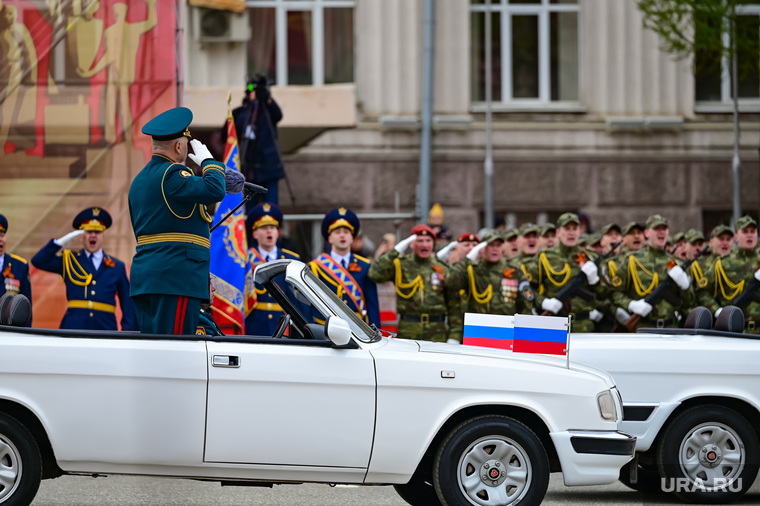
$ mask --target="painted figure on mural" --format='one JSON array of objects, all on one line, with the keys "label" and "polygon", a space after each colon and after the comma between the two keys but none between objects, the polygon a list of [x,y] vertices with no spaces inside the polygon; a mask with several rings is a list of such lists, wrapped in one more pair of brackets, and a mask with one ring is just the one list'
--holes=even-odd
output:
[{"label": "painted figure on mural", "polygon": [[4,60],[0,68],[0,154],[9,154],[18,149],[31,149],[36,145],[35,128],[37,81],[37,52],[29,31],[19,19],[17,6],[0,3],[0,54]]}]

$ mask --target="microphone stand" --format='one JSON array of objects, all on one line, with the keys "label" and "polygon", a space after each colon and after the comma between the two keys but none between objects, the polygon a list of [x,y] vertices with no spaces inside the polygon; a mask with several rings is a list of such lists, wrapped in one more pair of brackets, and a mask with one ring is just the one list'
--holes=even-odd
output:
[{"label": "microphone stand", "polygon": [[233,209],[228,213],[218,222],[210,228],[210,233],[212,232],[224,222],[233,214],[243,205],[247,202],[250,201],[253,196],[258,193],[264,193],[268,192],[264,189],[264,192],[260,191],[246,187],[244,192],[244,196],[240,203]]}]

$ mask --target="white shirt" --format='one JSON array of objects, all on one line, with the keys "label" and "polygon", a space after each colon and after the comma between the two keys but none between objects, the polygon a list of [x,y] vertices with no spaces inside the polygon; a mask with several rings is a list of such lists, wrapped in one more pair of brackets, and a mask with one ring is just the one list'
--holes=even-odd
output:
[{"label": "white shirt", "polygon": [[5,254],[1,254],[0,257],[0,270],[1,272],[4,264],[4,258]]},{"label": "white shirt", "polygon": [[91,254],[85,250],[84,253],[86,255],[90,258],[96,271],[98,270],[100,266],[103,259],[104,254],[102,249],[99,250]]},{"label": "white shirt", "polygon": [[350,264],[350,258],[351,252],[347,253],[345,256],[341,256],[337,254],[333,249],[330,254],[333,259],[340,265],[345,268],[348,268],[349,262]]},{"label": "white shirt", "polygon": [[266,262],[272,261],[278,259],[278,248],[275,246],[271,252],[266,251],[261,248],[259,248],[259,252],[263,260]]}]

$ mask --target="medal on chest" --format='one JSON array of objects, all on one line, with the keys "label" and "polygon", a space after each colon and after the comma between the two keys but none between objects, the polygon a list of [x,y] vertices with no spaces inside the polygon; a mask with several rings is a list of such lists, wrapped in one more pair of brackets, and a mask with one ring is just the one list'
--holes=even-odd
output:
[{"label": "medal on chest", "polygon": [[20,280],[13,278],[7,278],[4,280],[5,292],[16,295],[20,292]]}]

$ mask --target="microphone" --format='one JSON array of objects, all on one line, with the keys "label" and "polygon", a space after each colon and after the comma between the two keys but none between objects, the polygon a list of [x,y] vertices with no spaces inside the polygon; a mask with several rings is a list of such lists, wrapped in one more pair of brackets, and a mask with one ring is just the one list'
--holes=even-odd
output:
[{"label": "microphone", "polygon": [[263,187],[249,182],[245,182],[244,187],[249,191],[254,194],[259,193],[268,193],[268,189],[267,189]]}]

